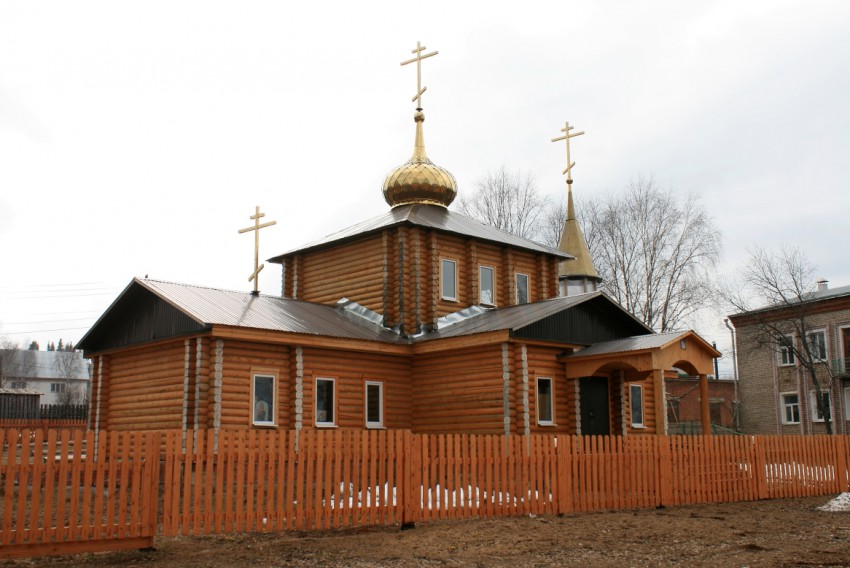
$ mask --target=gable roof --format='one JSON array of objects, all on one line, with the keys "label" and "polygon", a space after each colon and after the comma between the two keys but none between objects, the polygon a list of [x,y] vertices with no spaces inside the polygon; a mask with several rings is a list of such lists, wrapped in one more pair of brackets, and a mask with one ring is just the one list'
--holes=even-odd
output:
[{"label": "gable roof", "polygon": [[146,343],[151,341],[206,331],[215,325],[257,329],[336,338],[362,340],[401,345],[503,330],[516,337],[581,345],[587,345],[628,335],[652,334],[651,330],[602,292],[596,292],[485,311],[432,332],[408,338],[401,336],[372,319],[358,315],[349,309],[299,300],[169,282],[135,278],[77,344],[77,348],[90,352]]},{"label": "gable roof", "polygon": [[160,281],[135,278],[78,343],[76,347],[89,351],[122,346],[206,330],[215,325],[243,327],[331,337],[389,342],[405,342],[399,336],[384,328],[331,306],[272,296]]},{"label": "gable roof", "polygon": [[512,336],[586,345],[621,336],[624,332],[630,335],[653,334],[651,329],[635,318],[604,293],[598,291],[579,295],[549,299],[531,303],[490,310],[417,338],[417,340],[430,340],[503,330],[510,330]]},{"label": "gable roof", "polygon": [[792,301],[788,303],[775,304],[729,315],[729,317],[737,325],[736,320],[745,319],[749,316],[761,314],[768,314],[772,312],[782,312],[789,309],[809,309],[807,306],[821,302],[843,298],[850,297],[850,285],[833,288],[826,288],[821,290],[817,290],[805,295],[805,297],[798,301]]},{"label": "gable roof", "polygon": [[596,343],[584,349],[565,356],[567,358],[586,357],[600,355],[647,350],[665,347],[687,336],[693,336],[707,348],[715,352],[717,357],[721,355],[715,348],[704,339],[693,331],[676,331],[647,335],[627,337]]},{"label": "gable roof", "polygon": [[400,225],[417,226],[476,239],[550,255],[570,260],[572,256],[557,249],[546,246],[479,222],[440,206],[421,204],[410,204],[395,207],[383,214],[329,235],[298,248],[268,259],[269,262],[281,263],[286,256],[317,250],[378,232],[384,229]]}]

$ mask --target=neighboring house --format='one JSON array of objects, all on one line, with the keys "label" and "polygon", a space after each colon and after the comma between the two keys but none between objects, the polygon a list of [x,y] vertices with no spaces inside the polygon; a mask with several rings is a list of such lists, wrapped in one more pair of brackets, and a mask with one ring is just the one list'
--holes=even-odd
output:
[{"label": "neighboring house", "polygon": [[[688,434],[700,432],[701,424],[701,400],[699,378],[687,376],[667,377],[666,384],[668,433],[673,434]],[[721,380],[709,379],[708,384],[709,406],[709,414],[713,432],[730,432],[735,430],[734,415],[734,382],[729,380]]]},{"label": "neighboring house", "polygon": [[825,281],[821,281],[812,297],[800,303],[794,316],[789,316],[789,309],[781,307],[766,308],[729,316],[736,329],[742,428],[744,432],[752,434],[817,434],[826,432],[823,414],[817,409],[815,390],[810,375],[801,365],[790,346],[799,346],[802,339],[789,321],[787,325],[788,332],[783,341],[771,346],[759,345],[757,340],[760,323],[765,321],[784,326],[784,320],[796,317],[797,321],[803,318],[810,347],[819,361],[816,366],[819,382],[826,392],[827,411],[831,417],[834,433],[850,434],[850,315],[850,286],[829,289]]},{"label": "neighboring house", "polygon": [[[575,254],[553,249],[482,224],[447,209],[457,192],[453,175],[431,162],[424,151],[421,108],[415,115],[416,131],[413,158],[387,175],[382,192],[391,209],[382,215],[270,259],[282,267],[281,295],[262,295],[135,278],[77,344],[94,361],[90,419],[94,429],[251,428],[311,429],[338,428],[410,429],[419,432],[618,434],[665,433],[665,372],[676,367],[699,377],[704,393],[717,351],[692,331],[656,334],[600,291],[559,297],[559,280],[593,278],[593,274],[562,270],[562,263],[577,262]],[[708,416],[708,396],[704,396],[703,415]]]},{"label": "neighboring house", "polygon": [[38,391],[42,394],[40,404],[44,405],[67,404],[86,404],[90,379],[89,363],[84,359],[82,351],[46,351],[24,350],[4,350],[4,377],[5,387],[11,389],[30,389]]}]

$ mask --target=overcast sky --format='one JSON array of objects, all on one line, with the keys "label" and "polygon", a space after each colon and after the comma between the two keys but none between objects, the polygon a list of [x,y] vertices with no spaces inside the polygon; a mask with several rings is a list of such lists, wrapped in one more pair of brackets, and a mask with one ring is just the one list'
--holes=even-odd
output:
[{"label": "overcast sky", "polygon": [[[456,175],[460,192],[471,191],[477,178],[501,166],[533,172],[542,193],[563,195],[563,145],[550,142],[567,119],[587,134],[572,143],[576,197],[619,190],[638,175],[649,175],[676,192],[698,192],[724,238],[723,271],[733,270],[753,243],[772,248],[783,243],[802,247],[833,287],[850,284],[850,248],[847,243],[850,200],[850,3],[842,1],[481,2],[70,2],[3,2],[0,12],[0,334],[17,341],[78,340],[135,275],[247,291],[253,265],[253,238],[239,234],[258,204],[277,225],[261,232],[261,257],[267,258],[388,210],[380,192],[385,173],[411,156],[416,69],[399,66],[419,41],[440,54],[423,63],[425,138],[430,158]],[[260,279],[263,292],[279,293],[280,267],[268,264]],[[727,341],[716,325],[702,330],[709,340]]]}]

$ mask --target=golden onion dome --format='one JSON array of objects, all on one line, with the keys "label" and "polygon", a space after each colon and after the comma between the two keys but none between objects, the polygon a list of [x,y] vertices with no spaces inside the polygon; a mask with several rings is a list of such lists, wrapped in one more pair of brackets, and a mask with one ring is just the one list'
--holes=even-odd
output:
[{"label": "golden onion dome", "polygon": [[416,135],[413,155],[406,163],[394,169],[386,176],[383,187],[384,198],[391,207],[416,203],[436,205],[447,207],[455,199],[457,192],[457,185],[454,176],[447,170],[435,164],[428,159],[424,145],[423,126],[424,114],[418,109],[414,116],[414,120],[416,124]]}]

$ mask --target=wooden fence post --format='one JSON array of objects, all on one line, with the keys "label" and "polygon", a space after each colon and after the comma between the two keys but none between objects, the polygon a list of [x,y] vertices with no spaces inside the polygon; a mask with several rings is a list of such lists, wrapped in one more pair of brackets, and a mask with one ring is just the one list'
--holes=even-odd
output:
[{"label": "wooden fence post", "polygon": [[654,436],[656,456],[655,464],[657,469],[656,474],[656,506],[666,507],[673,504],[672,487],[672,470],[673,466],[671,457],[670,444],[670,436]]},{"label": "wooden fence post", "polygon": [[756,481],[757,493],[757,498],[761,500],[769,498],[768,492],[767,481],[766,458],[764,445],[765,439],[761,436],[753,436],[753,441],[755,452],[754,476]]},{"label": "wooden fence post", "polygon": [[403,437],[403,461],[404,465],[402,479],[400,484],[401,490],[401,495],[397,497],[402,507],[402,529],[414,528],[417,515],[416,510],[415,496],[418,495],[417,470],[419,443],[418,445],[419,436],[414,437],[410,430],[405,430]]},{"label": "wooden fence post", "polygon": [[840,493],[848,491],[848,482],[847,457],[845,449],[846,443],[846,436],[835,435],[831,437],[833,445],[833,451],[835,458],[835,469],[836,491]]}]

